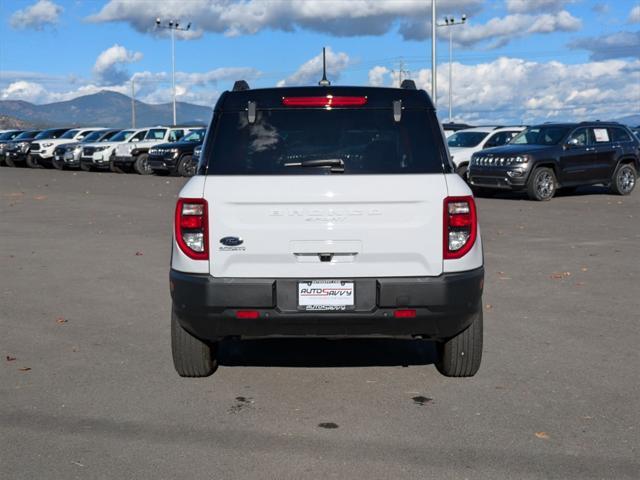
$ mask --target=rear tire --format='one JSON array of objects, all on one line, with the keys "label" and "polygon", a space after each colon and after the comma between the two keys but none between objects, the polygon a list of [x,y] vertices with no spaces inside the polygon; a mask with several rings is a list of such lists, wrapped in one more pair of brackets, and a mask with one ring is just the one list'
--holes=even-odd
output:
[{"label": "rear tire", "polygon": [[465,330],[457,335],[443,342],[437,344],[437,359],[435,364],[438,371],[443,375],[449,377],[470,377],[475,375],[480,367],[482,355],[483,341],[483,318],[482,305],[470,326]]},{"label": "rear tire", "polygon": [[27,166],[27,167],[32,168],[42,168],[42,167],[35,158],[30,155],[27,155],[26,158],[25,162]]},{"label": "rear tire", "polygon": [[620,164],[616,169],[613,175],[610,186],[610,191],[615,194],[620,195],[629,195],[634,190],[637,178],[637,173],[633,164]]},{"label": "rear tire", "polygon": [[62,161],[56,160],[55,158],[53,159],[52,160],[52,164],[55,169],[60,170],[64,170],[65,168],[64,162]]},{"label": "rear tire", "polygon": [[534,170],[531,174],[527,182],[527,192],[529,199],[537,201],[548,201],[554,196],[557,189],[557,181],[554,173],[552,169],[547,167],[541,167]]},{"label": "rear tire", "polygon": [[5,165],[8,167],[14,167],[16,166],[14,161],[10,158],[8,157],[10,156],[5,156]]},{"label": "rear tire", "polygon": [[148,162],[148,154],[144,153],[140,153],[136,158],[133,165],[134,169],[138,174],[143,175],[149,175],[153,173],[153,171],[150,166]]},{"label": "rear tire", "polygon": [[111,157],[109,164],[109,170],[114,173],[125,173],[123,169],[115,165],[114,159],[112,158]]},{"label": "rear tire", "polygon": [[176,314],[172,308],[171,325],[171,344],[173,361],[176,372],[182,377],[207,377],[213,374],[217,369],[218,365],[216,356],[217,352],[217,344],[209,344],[193,336],[181,327]]}]

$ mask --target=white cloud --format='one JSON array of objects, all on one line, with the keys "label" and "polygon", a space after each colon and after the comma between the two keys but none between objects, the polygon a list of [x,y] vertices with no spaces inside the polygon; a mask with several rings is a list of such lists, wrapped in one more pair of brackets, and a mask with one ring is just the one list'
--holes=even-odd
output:
[{"label": "white cloud", "polygon": [[122,64],[133,63],[141,60],[144,55],[140,52],[133,52],[118,44],[114,45],[100,53],[93,68],[93,73],[101,84],[111,85],[121,83],[128,78],[128,73],[122,68]]},{"label": "white cloud", "polygon": [[[140,32],[154,32],[156,16],[162,19],[176,19],[184,23],[191,21],[194,25],[193,37],[204,31],[222,33],[231,36],[251,34],[267,29],[291,32],[297,29],[303,29],[340,36],[381,35],[401,25],[425,22],[430,18],[430,7],[422,0],[283,0],[275,1],[253,0],[234,1],[228,0],[165,0],[155,3],[153,8],[142,8],[136,0],[111,0],[97,13],[89,17],[90,22],[127,22]],[[468,14],[477,12],[482,8],[483,0],[448,0],[445,6],[440,7],[441,14],[463,11]]]},{"label": "white cloud", "polygon": [[63,8],[50,0],[38,0],[36,3],[24,9],[16,11],[10,18],[10,23],[13,28],[20,29],[33,28],[39,30],[43,29],[46,25],[54,25],[58,23],[59,17],[63,10]]},{"label": "white cloud", "polygon": [[560,11],[566,4],[573,3],[573,0],[506,0],[506,6],[508,11],[514,13],[526,13],[546,11],[546,12],[553,11]]},{"label": "white cloud", "polygon": [[640,58],[640,31],[632,32],[621,31],[613,34],[594,37],[586,37],[573,41],[568,46],[575,49],[582,49],[590,51],[590,60],[603,60],[613,58],[620,58],[631,57]]},{"label": "white cloud", "polygon": [[[69,100],[81,96],[96,93],[102,90],[108,90],[130,95],[130,77],[125,78],[122,82],[106,86],[99,82],[95,82],[87,79],[53,76],[32,72],[6,71],[0,78],[0,100],[22,100],[37,104],[42,104]],[[234,80],[241,79],[252,80],[258,78],[261,74],[257,69],[242,67],[224,67],[205,72],[176,72],[176,86],[177,100],[208,106],[213,106],[222,89],[231,88]],[[166,72],[152,72],[144,71],[133,74],[137,99],[150,103],[166,103],[172,100],[171,81],[171,74]],[[224,88],[218,88],[218,84],[223,84]]]},{"label": "white cloud", "polygon": [[472,23],[458,28],[454,36],[454,41],[459,45],[470,46],[485,41],[491,40],[490,48],[497,48],[503,46],[512,39],[533,34],[546,34],[561,31],[575,31],[581,29],[581,21],[564,10],[557,13],[536,15],[522,14],[513,14],[500,18],[496,17],[484,24],[476,25]]},{"label": "white cloud", "polygon": [[376,66],[369,71],[368,75],[369,85],[374,86],[382,86],[385,82],[385,77],[390,71],[389,69],[383,66]]},{"label": "white cloud", "polygon": [[640,5],[637,5],[632,8],[629,14],[628,22],[632,23],[640,23]]},{"label": "white cloud", "polygon": [[[296,72],[285,79],[279,81],[276,86],[307,85],[316,85],[318,81],[322,78],[322,71],[323,65],[322,58],[322,54],[320,53],[300,66]],[[330,81],[334,82],[338,80],[342,71],[350,64],[350,58],[346,53],[342,52],[334,53],[330,48],[326,48],[326,54],[327,76]]]},{"label": "white cloud", "polygon": [[[543,63],[503,57],[492,62],[474,65],[453,64],[453,108],[456,120],[474,123],[530,123],[549,120],[572,120],[617,118],[637,112],[640,108],[640,60],[615,60],[569,65],[554,61]],[[443,65],[438,72],[438,105],[442,114],[448,109],[448,70]],[[430,92],[431,71],[424,68],[413,75],[418,86]],[[385,74],[384,82],[391,86],[391,75]]]}]

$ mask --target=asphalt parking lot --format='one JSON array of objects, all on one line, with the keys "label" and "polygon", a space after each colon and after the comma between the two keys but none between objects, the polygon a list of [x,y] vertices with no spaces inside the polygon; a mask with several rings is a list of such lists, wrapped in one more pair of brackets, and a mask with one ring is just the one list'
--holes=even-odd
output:
[{"label": "asphalt parking lot", "polygon": [[433,345],[422,341],[287,339],[223,343],[220,370],[210,379],[181,379],[174,373],[170,352],[168,277],[171,221],[176,194],[186,179],[0,168],[0,479],[61,478],[193,478],[420,478],[457,479],[600,478],[640,478],[640,347],[640,190],[623,199],[595,187],[539,204],[514,196],[478,200],[486,256],[485,349],[481,371],[472,379],[445,379],[433,367]]}]

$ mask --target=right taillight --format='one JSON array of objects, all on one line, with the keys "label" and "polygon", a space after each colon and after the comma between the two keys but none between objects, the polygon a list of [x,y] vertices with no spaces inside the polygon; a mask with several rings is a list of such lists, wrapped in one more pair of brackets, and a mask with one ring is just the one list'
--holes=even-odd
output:
[{"label": "right taillight", "polygon": [[475,242],[477,234],[477,216],[475,203],[473,197],[469,196],[461,197],[447,197],[444,201],[443,249],[444,259],[455,259],[463,257],[473,246]]},{"label": "right taillight", "polygon": [[181,251],[190,258],[196,260],[209,260],[208,243],[208,212],[206,200],[199,198],[181,198],[177,201],[175,216],[175,235],[176,241]]}]

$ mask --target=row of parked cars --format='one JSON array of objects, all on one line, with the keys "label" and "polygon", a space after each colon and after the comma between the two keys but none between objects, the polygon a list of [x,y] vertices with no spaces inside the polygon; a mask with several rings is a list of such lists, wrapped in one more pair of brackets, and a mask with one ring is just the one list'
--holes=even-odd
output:
[{"label": "row of parked cars", "polygon": [[473,127],[466,125],[444,124],[451,157],[457,172],[468,182],[476,194],[485,196],[501,191],[524,191],[530,199],[539,201],[550,200],[558,190],[571,191],[580,186],[599,184],[607,185],[614,194],[627,195],[634,189],[640,167],[640,127],[634,129],[615,122],[594,121],[575,123],[549,123],[531,126],[495,126]]},{"label": "row of parked cars", "polygon": [[0,132],[0,162],[10,167],[25,166],[32,168],[81,169],[86,171],[97,170],[110,170],[114,172],[135,172],[142,175],[149,174],[191,176],[195,174],[198,162],[199,148],[204,140],[205,129],[201,126],[158,126],[146,128],[116,129],[94,127],[80,128],[54,128],[42,130],[10,130]]}]

